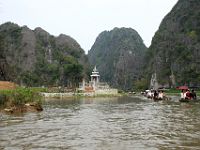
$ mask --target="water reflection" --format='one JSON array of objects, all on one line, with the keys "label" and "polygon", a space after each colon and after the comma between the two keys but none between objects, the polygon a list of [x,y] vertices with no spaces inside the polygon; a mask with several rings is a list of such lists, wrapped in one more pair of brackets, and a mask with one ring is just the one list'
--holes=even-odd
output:
[{"label": "water reflection", "polygon": [[84,149],[88,150],[99,149],[157,149],[200,149],[200,116],[199,103],[183,104],[175,101],[165,102],[154,102],[150,100],[131,97],[120,97],[118,98],[90,98],[61,100],[48,100],[44,105],[44,111],[40,113],[29,113],[19,116],[0,115],[0,149],[6,148],[9,149]]}]

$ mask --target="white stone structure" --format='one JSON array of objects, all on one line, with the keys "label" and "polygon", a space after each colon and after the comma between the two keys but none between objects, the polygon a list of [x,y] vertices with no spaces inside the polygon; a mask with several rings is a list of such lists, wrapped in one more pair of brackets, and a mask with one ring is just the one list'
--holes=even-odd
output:
[{"label": "white stone structure", "polygon": [[92,75],[90,75],[91,77],[91,83],[94,90],[97,90],[98,88],[99,83],[100,79],[100,76],[98,71],[97,70],[96,65],[93,70]]},{"label": "white stone structure", "polygon": [[100,76],[98,71],[97,70],[96,65],[93,70],[91,76],[90,74],[91,79],[89,83],[84,80],[86,79],[83,79],[82,83],[79,84],[79,87],[76,92],[57,93],[41,93],[41,94],[44,98],[51,99],[60,98],[58,99],[63,99],[75,96],[102,96],[106,95],[111,96],[117,96],[118,94],[118,90],[116,89],[110,88],[110,86],[105,82],[100,82]]},{"label": "white stone structure", "polygon": [[93,95],[113,95],[118,94],[118,90],[116,89],[114,89],[110,88],[108,84],[104,82],[100,82],[100,76],[98,71],[96,67],[96,65],[93,70],[91,76],[90,74],[91,79],[89,83],[86,83],[84,79],[83,80],[82,84],[79,84],[79,90],[83,91],[87,96],[87,93],[89,93]]}]

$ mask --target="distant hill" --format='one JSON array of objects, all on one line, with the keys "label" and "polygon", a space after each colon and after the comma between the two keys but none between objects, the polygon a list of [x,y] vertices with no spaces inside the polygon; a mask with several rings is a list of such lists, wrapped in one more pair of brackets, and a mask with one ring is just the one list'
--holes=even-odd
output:
[{"label": "distant hill", "polygon": [[174,87],[180,85],[186,84],[190,86],[196,86],[200,85],[200,0],[179,0],[177,4],[173,8],[169,14],[163,19],[158,30],[153,38],[151,46],[147,52],[146,59],[146,68],[148,68],[146,72],[148,75],[150,81],[151,76],[156,73],[159,85],[161,86]]},{"label": "distant hill", "polygon": [[96,65],[98,70],[100,73],[102,81],[106,81],[107,82],[112,86],[125,90],[130,89],[134,86],[134,82],[139,79],[141,75],[144,55],[147,49],[138,33],[133,29],[129,28],[114,28],[113,30],[100,33],[91,49],[88,53],[88,57],[91,65]]},{"label": "distant hill", "polygon": [[43,29],[38,27],[34,31],[25,26],[21,27],[16,24],[8,22],[0,25],[0,80],[7,80],[15,82],[19,84],[33,86],[39,86],[43,85],[50,86],[60,85],[75,86],[81,79],[86,73],[88,68],[88,62],[87,57],[82,49],[78,43],[74,39],[69,36],[62,34],[57,37],[51,35]]}]

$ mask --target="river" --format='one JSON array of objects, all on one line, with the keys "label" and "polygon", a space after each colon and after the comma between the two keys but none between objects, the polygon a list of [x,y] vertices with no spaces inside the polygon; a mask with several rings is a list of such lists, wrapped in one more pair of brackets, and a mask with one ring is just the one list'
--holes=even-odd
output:
[{"label": "river", "polygon": [[44,111],[37,113],[28,113],[19,115],[10,115],[0,114],[0,149],[13,150],[23,149],[26,150],[32,149],[37,150],[57,149],[84,150],[121,150],[144,149],[156,150],[159,149],[163,150],[174,149],[200,149],[200,103],[181,103],[173,100],[165,102],[154,102],[145,98],[143,99],[135,97],[118,97],[113,98],[88,98],[64,100],[49,100],[44,103]]}]

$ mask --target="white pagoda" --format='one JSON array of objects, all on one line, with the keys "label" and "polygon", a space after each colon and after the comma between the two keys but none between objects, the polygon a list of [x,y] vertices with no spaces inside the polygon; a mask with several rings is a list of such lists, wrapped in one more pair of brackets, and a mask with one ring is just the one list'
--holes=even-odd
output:
[{"label": "white pagoda", "polygon": [[90,74],[92,86],[94,90],[96,90],[100,81],[100,76],[98,71],[96,67],[97,66],[95,66],[91,75]]},{"label": "white pagoda", "polygon": [[109,87],[109,85],[105,82],[100,82],[100,76],[98,71],[96,67],[96,65],[93,70],[91,76],[90,74],[91,80],[90,79],[89,83],[86,83],[84,79],[83,78],[82,85],[80,82],[79,86],[79,90],[82,91],[83,91],[83,95],[91,96],[100,95],[114,95],[118,94],[118,90],[117,89],[113,89]]}]

